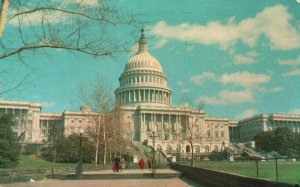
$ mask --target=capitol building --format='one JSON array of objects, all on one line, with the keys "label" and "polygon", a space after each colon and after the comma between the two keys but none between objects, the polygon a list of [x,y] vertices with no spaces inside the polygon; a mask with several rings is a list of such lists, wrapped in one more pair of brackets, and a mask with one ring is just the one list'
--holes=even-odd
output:
[{"label": "capitol building", "polygon": [[[172,105],[172,92],[168,86],[168,80],[159,61],[148,52],[147,45],[147,41],[142,30],[140,39],[138,52],[128,60],[122,73],[119,78],[119,86],[115,91],[115,103],[121,103],[122,119],[123,125],[127,133],[129,140],[140,143],[147,146],[151,146],[163,150],[166,154],[187,153],[192,152],[191,144],[186,140],[192,140],[195,154],[207,154],[213,151],[221,151],[233,142],[235,143],[249,141],[259,132],[270,130],[275,127],[287,124],[293,128],[294,132],[300,132],[300,115],[269,115],[276,116],[276,121],[269,122],[267,116],[263,115],[239,121],[232,121],[226,118],[206,116],[204,109],[194,109],[190,107],[176,107]],[[0,113],[12,113],[17,117],[18,125],[15,131],[19,134],[26,129],[26,132],[21,140],[25,143],[46,143],[51,135],[51,129],[60,127],[62,132],[67,136],[73,133],[79,133],[79,129],[84,128],[95,123],[88,118],[91,114],[88,108],[82,107],[80,111],[65,111],[62,113],[43,113],[41,104],[28,102],[6,101],[0,101]]]}]

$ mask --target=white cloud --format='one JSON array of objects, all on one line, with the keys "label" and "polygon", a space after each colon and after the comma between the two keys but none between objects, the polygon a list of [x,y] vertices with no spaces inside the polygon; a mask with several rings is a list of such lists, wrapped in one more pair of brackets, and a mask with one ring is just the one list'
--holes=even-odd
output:
[{"label": "white cloud", "polygon": [[[296,28],[292,26],[289,22],[292,17],[285,6],[281,5],[275,5],[277,6],[267,7],[261,12],[257,13],[255,17],[245,19],[235,24],[234,18],[230,18],[228,22],[225,25],[218,21],[213,21],[209,22],[205,25],[184,23],[175,26],[169,25],[164,21],[159,22],[151,28],[150,33],[154,35],[168,39],[175,39],[181,41],[199,43],[208,45],[217,44],[223,49],[227,49],[235,44],[237,40],[239,40],[252,49],[255,45],[259,36],[264,35],[269,39],[271,48],[277,50],[288,50],[298,48],[300,47],[300,37]],[[276,15],[281,15],[279,16],[273,17]]]},{"label": "white cloud", "polygon": [[203,101],[207,104],[216,105],[230,105],[237,104],[250,103],[255,102],[255,100],[251,91],[249,90],[235,91],[225,90],[220,91],[217,95],[210,97],[200,97],[196,100],[198,101],[205,100]]},{"label": "white cloud", "polygon": [[283,76],[293,76],[300,75],[300,54],[298,57],[294,59],[284,60],[280,60],[278,61],[279,65],[284,65],[292,67],[290,71],[283,74]]},{"label": "white cloud", "polygon": [[180,81],[176,81],[176,84],[181,85],[183,85],[183,81],[179,80]]},{"label": "white cloud", "polygon": [[248,51],[246,54],[251,57],[255,57],[260,55],[258,52],[254,51]]},{"label": "white cloud", "polygon": [[56,105],[56,103],[54,102],[41,102],[42,107],[52,107]]},{"label": "white cloud", "polygon": [[247,56],[239,55],[235,55],[233,59],[234,60],[234,64],[238,64],[236,65],[243,64],[251,64],[255,63],[255,60],[252,58]]},{"label": "white cloud", "polygon": [[300,114],[300,108],[293,108],[295,109],[291,109],[288,113],[293,114]]},{"label": "white cloud", "polygon": [[220,77],[220,82],[224,84],[232,84],[245,87],[254,87],[260,84],[269,82],[271,78],[269,75],[264,74],[260,74],[250,73],[246,71],[242,72],[238,72],[230,74],[223,74],[221,78]]},{"label": "white cloud", "polygon": [[235,119],[244,119],[255,115],[256,113],[257,115],[257,111],[254,109],[249,109],[235,116]]},{"label": "white cloud", "polygon": [[190,90],[188,89],[181,89],[180,92],[182,94],[190,92]]},{"label": "white cloud", "polygon": [[271,88],[271,90],[269,91],[274,92],[278,92],[283,90],[283,88],[279,86]]},{"label": "white cloud", "polygon": [[[38,11],[30,14],[26,14],[22,15],[19,16],[20,20],[20,22],[24,28],[25,27],[32,25],[36,25],[41,24],[43,19],[45,24],[49,23],[52,24],[56,24],[61,22],[65,22],[65,21],[67,18],[68,17],[64,14],[60,12],[56,11],[42,12],[44,11]],[[7,22],[13,26],[18,27],[19,25],[19,20],[17,19],[13,19]]]},{"label": "white cloud", "polygon": [[163,38],[161,38],[155,42],[152,48],[155,49],[163,47],[167,42],[167,40]]},{"label": "white cloud", "polygon": [[215,74],[211,72],[202,72],[204,73],[191,77],[190,79],[194,84],[198,85],[202,85],[204,80],[215,80],[216,78]]}]

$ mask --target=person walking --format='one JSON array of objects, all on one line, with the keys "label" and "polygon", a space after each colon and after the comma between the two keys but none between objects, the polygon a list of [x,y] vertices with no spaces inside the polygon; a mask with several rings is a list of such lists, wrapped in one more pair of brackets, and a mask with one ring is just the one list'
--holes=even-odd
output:
[{"label": "person walking", "polygon": [[139,165],[142,172],[144,170],[144,166],[145,164],[143,158],[141,158],[139,162]]},{"label": "person walking", "polygon": [[115,158],[115,162],[116,172],[119,172],[120,164],[120,158],[118,156]]},{"label": "person walking", "polygon": [[121,165],[120,163],[121,167],[121,171],[125,170],[125,163],[126,163],[124,158],[121,159]]},{"label": "person walking", "polygon": [[148,167],[150,170],[151,172],[152,164],[152,159],[150,158],[149,157],[147,161]]}]

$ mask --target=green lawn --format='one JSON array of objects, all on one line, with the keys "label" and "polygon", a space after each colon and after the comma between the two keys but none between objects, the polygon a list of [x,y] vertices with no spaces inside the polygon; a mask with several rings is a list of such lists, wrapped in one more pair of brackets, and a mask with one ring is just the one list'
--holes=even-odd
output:
[{"label": "green lawn", "polygon": [[17,167],[17,169],[28,169],[43,168],[60,167],[75,167],[76,165],[76,163],[55,163],[49,162],[32,155],[28,156],[24,155],[20,155],[20,159],[19,163]]},{"label": "green lawn", "polygon": [[[199,167],[214,170],[232,173],[235,174],[253,177],[257,176],[256,162],[255,161],[251,162],[215,162],[210,161],[206,162],[196,163],[196,167]],[[300,163],[299,161],[297,162],[278,162],[278,181],[290,183],[300,183]],[[276,168],[275,161],[269,161],[267,162],[259,162],[258,167],[258,171],[259,178],[264,178],[276,181]]]}]

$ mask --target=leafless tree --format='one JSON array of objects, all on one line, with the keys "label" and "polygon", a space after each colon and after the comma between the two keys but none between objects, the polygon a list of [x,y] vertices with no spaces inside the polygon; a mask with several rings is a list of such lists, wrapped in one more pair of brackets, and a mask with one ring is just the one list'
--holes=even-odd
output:
[{"label": "leafless tree", "polygon": [[[175,135],[176,135],[180,138],[182,142],[186,142],[190,145],[191,149],[191,166],[194,167],[194,145],[197,140],[197,134],[201,133],[200,131],[199,133],[201,122],[201,115],[204,114],[205,101],[200,101],[198,104],[197,108],[196,110],[191,108],[190,105],[188,105],[184,106],[185,113],[184,118],[181,122],[181,132],[176,132]],[[199,129],[197,130],[196,128],[198,127]]]},{"label": "leafless tree", "polygon": [[[108,153],[111,159],[111,154],[113,151],[116,156],[117,151],[121,145],[126,144],[125,130],[123,129],[122,118],[121,104],[116,104],[114,107],[114,99],[112,98],[113,94],[105,85],[104,80],[98,76],[93,83],[81,83],[80,90],[80,96],[77,98],[80,98],[82,104],[91,108],[90,114],[89,115],[91,119],[92,123],[87,129],[88,133],[90,137],[94,138],[95,146],[95,158],[94,162],[96,166],[98,163],[100,151],[103,153],[103,163],[106,165]],[[100,145],[102,145],[102,150],[99,149]]]},{"label": "leafless tree", "polygon": [[[82,53],[96,57],[103,56],[112,56],[117,53],[127,51],[128,47],[126,39],[130,39],[127,34],[125,38],[123,34],[125,27],[129,27],[134,26],[134,21],[133,16],[128,14],[115,6],[116,2],[105,0],[53,0],[49,1],[37,0],[2,0],[0,8],[0,61],[5,59],[10,61],[15,60],[27,63],[24,54],[27,51],[43,53],[47,55],[51,55],[55,52],[65,51]],[[10,92],[23,83],[23,79],[18,84],[0,92]]]},{"label": "leafless tree", "polygon": [[95,56],[104,56],[109,55],[126,50],[125,43],[122,43],[123,39],[118,38],[118,30],[121,26],[133,24],[133,17],[125,13],[123,13],[112,5],[113,4],[105,0],[54,0],[50,1],[34,0],[27,1],[19,0],[9,1],[11,0],[3,0],[0,11],[0,60],[15,55],[20,55],[25,51],[46,48],[62,49],[71,51],[75,51]]},{"label": "leafless tree", "polygon": [[[110,119],[108,114],[111,109],[113,99],[109,94],[109,92],[104,83],[104,79],[97,77],[93,83],[80,83],[80,93],[79,97],[82,105],[89,107],[92,111],[88,111],[92,123],[88,126],[87,130],[88,135],[92,137],[95,141],[95,158],[94,162],[97,166],[99,158],[99,149],[100,141],[106,142],[106,134],[107,134],[106,130],[107,124]],[[103,162],[106,163],[106,145],[104,145],[104,158]]]}]

